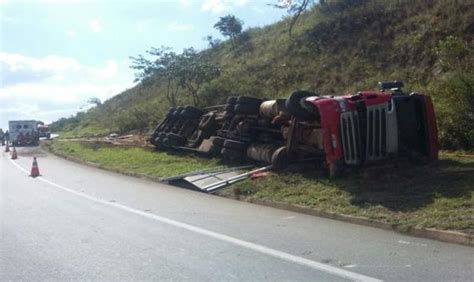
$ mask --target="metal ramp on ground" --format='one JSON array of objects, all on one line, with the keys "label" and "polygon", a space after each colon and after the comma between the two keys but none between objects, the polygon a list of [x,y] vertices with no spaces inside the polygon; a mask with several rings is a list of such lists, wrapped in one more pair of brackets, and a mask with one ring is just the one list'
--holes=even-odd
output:
[{"label": "metal ramp on ground", "polygon": [[253,174],[269,170],[271,166],[256,168],[252,165],[248,165],[246,166],[242,166],[227,168],[220,168],[218,169],[193,172],[162,179],[162,181],[170,182],[179,181],[183,181],[189,184],[193,187],[203,192],[212,193],[229,185],[246,179],[252,176]]}]

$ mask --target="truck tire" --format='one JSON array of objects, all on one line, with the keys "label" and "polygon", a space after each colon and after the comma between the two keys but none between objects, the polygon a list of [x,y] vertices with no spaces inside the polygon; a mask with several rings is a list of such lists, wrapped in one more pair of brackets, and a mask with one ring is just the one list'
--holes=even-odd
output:
[{"label": "truck tire", "polygon": [[218,145],[212,144],[208,152],[208,155],[212,156],[216,156],[220,155],[223,148],[223,147]]},{"label": "truck tire", "polygon": [[310,120],[315,119],[315,118],[314,114],[313,114],[307,110],[302,106],[302,99],[307,98],[305,97],[318,96],[314,93],[309,91],[304,91],[300,90],[292,93],[288,99],[286,101],[285,105],[290,114],[298,118],[300,118],[306,120]]},{"label": "truck tire", "polygon": [[211,136],[210,139],[213,145],[217,145],[218,146],[223,147],[224,143],[226,140],[226,139],[221,137],[215,136]]},{"label": "truck tire", "polygon": [[181,113],[184,109],[183,107],[180,107],[176,108],[172,114],[173,119],[175,119],[179,118],[179,117]]},{"label": "truck tire", "polygon": [[177,134],[173,133],[168,133],[165,138],[164,138],[162,143],[167,146],[182,146],[185,144],[186,140],[185,138]]},{"label": "truck tire", "polygon": [[245,96],[239,96],[236,101],[236,104],[249,104],[256,105],[256,104],[260,105],[263,101],[262,99],[253,97]]},{"label": "truck tire", "polygon": [[243,152],[234,150],[232,149],[227,148],[223,148],[221,151],[221,155],[227,159],[232,160],[234,160],[241,159],[243,155]]},{"label": "truck tire", "polygon": [[274,152],[272,156],[272,168],[276,170],[280,170],[286,168],[288,165],[290,161],[288,153],[286,147],[281,147]]},{"label": "truck tire", "polygon": [[223,147],[226,148],[238,151],[242,151],[246,150],[247,146],[247,144],[243,142],[231,140],[225,140],[224,144],[223,142]]},{"label": "truck tire", "polygon": [[233,112],[234,110],[234,106],[235,108],[234,104],[226,104],[225,108],[224,106],[224,111],[229,112]]},{"label": "truck tire", "polygon": [[184,145],[184,143],[182,142],[177,141],[177,140],[166,138],[164,138],[162,144],[164,145],[162,146],[169,147],[179,147]]},{"label": "truck tire", "polygon": [[232,105],[233,105],[237,102],[237,98],[235,97],[228,97],[226,103]]},{"label": "truck tire", "polygon": [[151,142],[154,146],[158,147],[161,147],[161,144],[163,140],[163,138],[162,138],[158,136],[159,137],[157,137],[152,140],[151,140],[150,144]]},{"label": "truck tire", "polygon": [[239,103],[234,106],[234,111],[236,114],[247,115],[258,115],[259,113],[260,104],[243,104]]},{"label": "truck tire", "polygon": [[180,116],[185,118],[192,119],[199,119],[203,113],[203,111],[195,107],[188,106],[184,108],[185,109],[181,112]]},{"label": "truck tire", "polygon": [[171,118],[176,109],[177,108],[171,107],[168,111],[165,117],[166,118]]}]

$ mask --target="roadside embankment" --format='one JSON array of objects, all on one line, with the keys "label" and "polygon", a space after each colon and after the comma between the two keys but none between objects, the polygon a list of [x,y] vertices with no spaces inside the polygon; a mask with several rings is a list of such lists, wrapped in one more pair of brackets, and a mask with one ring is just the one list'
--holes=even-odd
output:
[{"label": "roadside embankment", "polygon": [[[407,233],[416,236],[469,245],[473,245],[474,229],[474,158],[471,154],[441,153],[438,164],[417,166],[407,162],[389,164],[358,169],[348,172],[344,177],[331,181],[313,165],[301,166],[277,173],[269,173],[264,177],[249,180],[235,184],[219,192],[218,195],[295,211],[310,214]],[[156,179],[193,171],[228,165],[217,160],[186,154],[154,151],[148,148],[128,146],[116,146],[100,142],[58,141],[50,141],[42,143],[42,147],[55,154],[106,169],[132,175]]]}]

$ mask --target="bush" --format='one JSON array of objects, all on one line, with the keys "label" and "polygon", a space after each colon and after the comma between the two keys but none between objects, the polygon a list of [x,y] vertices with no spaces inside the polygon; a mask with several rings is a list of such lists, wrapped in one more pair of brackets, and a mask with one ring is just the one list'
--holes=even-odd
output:
[{"label": "bush", "polygon": [[442,40],[439,41],[437,46],[435,50],[437,56],[440,64],[444,70],[450,70],[459,69],[463,67],[465,63],[465,58],[469,55],[469,51],[465,43],[461,38],[451,35]]},{"label": "bush", "polygon": [[439,134],[442,147],[450,149],[459,149],[472,150],[474,147],[474,72],[456,72],[449,74],[442,80],[431,85],[430,92],[433,96],[439,129]]}]

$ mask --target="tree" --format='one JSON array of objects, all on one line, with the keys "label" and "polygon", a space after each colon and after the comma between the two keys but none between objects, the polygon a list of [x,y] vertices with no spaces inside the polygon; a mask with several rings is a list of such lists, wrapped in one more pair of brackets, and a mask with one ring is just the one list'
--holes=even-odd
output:
[{"label": "tree", "polygon": [[92,98],[89,98],[87,102],[90,104],[92,104],[96,106],[98,106],[102,104],[101,100],[99,98],[95,97],[90,97]]},{"label": "tree", "polygon": [[218,39],[214,39],[212,35],[209,35],[205,37],[204,36],[203,40],[207,41],[210,48],[213,49],[217,48],[220,44],[221,42],[222,41]]},{"label": "tree", "polygon": [[223,36],[229,37],[233,48],[235,47],[235,39],[240,35],[242,31],[243,21],[237,18],[233,15],[228,14],[230,15],[228,15],[224,17],[220,17],[220,20],[213,27],[220,31]]},{"label": "tree", "polygon": [[[277,4],[273,5],[274,7],[282,9],[286,9],[291,16],[292,14],[292,20],[290,24],[289,32],[290,38],[292,35],[292,30],[298,19],[303,12],[310,6],[314,3],[314,0],[279,0]],[[325,0],[320,0],[320,4],[323,5],[325,4]]]},{"label": "tree", "polygon": [[152,61],[147,59],[141,55],[138,57],[129,57],[133,60],[131,68],[141,70],[136,74],[136,81],[147,81],[153,78],[164,79],[167,83],[167,89],[166,98],[172,107],[176,107],[176,96],[178,92],[178,87],[188,92],[192,98],[195,106],[199,104],[199,99],[198,95],[199,91],[204,84],[209,82],[220,75],[220,70],[217,64],[207,61],[193,48],[184,49],[183,54],[177,54],[173,52],[167,47],[162,47],[158,48],[151,48],[147,53],[157,58]]},{"label": "tree", "polygon": [[178,56],[178,61],[176,73],[179,85],[189,93],[193,100],[195,106],[199,105],[199,97],[198,95],[199,91],[204,84],[209,82],[216,78],[220,75],[220,70],[219,65],[206,60],[192,47],[184,50],[182,54]]},{"label": "tree", "polygon": [[149,50],[145,52],[155,57],[155,60],[149,60],[141,55],[137,57],[130,57],[132,64],[130,67],[141,72],[135,73],[135,82],[138,81],[144,82],[149,80],[153,77],[158,77],[166,80],[167,86],[166,98],[172,107],[176,107],[176,98],[178,91],[178,84],[176,80],[176,74],[178,70],[178,55],[172,51],[170,47],[162,46],[158,48],[153,47]]}]

